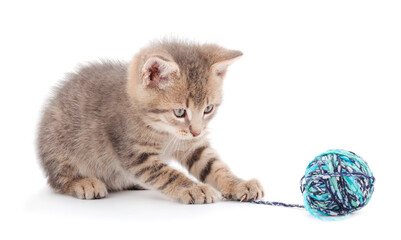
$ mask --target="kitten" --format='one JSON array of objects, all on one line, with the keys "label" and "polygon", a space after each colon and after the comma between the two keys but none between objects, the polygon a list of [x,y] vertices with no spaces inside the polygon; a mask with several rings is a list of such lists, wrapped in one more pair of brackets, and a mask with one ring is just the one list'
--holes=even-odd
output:
[{"label": "kitten", "polygon": [[[70,75],[58,90],[45,109],[40,125],[38,143],[40,159],[51,187],[58,192],[82,199],[104,198],[108,192],[134,188],[151,189],[159,191],[170,198],[185,203],[210,203],[217,200],[218,194],[214,189],[219,190],[226,199],[244,201],[263,198],[263,189],[257,180],[244,181],[232,174],[227,165],[222,162],[216,152],[210,146],[206,138],[206,126],[216,113],[221,102],[222,83],[228,66],[243,54],[239,51],[230,50],[211,44],[196,44],[173,41],[161,41],[150,45],[139,52],[130,64],[108,61],[91,64]],[[189,173],[205,184],[193,181],[184,174],[168,166],[165,161],[172,157],[188,169]]]}]

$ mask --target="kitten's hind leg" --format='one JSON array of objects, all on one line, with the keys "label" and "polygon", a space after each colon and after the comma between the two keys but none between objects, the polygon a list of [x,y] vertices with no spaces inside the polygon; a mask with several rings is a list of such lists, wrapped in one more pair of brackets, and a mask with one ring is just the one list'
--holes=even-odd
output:
[{"label": "kitten's hind leg", "polygon": [[108,192],[106,187],[104,183],[101,181],[95,178],[85,178],[77,180],[76,180],[71,184],[70,188],[69,193],[74,196],[81,199],[98,199],[106,197]]},{"label": "kitten's hind leg", "polygon": [[45,159],[44,166],[47,171],[48,181],[52,188],[58,192],[76,197],[82,199],[94,199],[103,198],[107,196],[107,189],[105,184],[101,181],[95,178],[88,178],[82,177],[79,173],[78,169],[72,164],[68,161],[64,161],[58,162],[50,158],[49,159]]}]

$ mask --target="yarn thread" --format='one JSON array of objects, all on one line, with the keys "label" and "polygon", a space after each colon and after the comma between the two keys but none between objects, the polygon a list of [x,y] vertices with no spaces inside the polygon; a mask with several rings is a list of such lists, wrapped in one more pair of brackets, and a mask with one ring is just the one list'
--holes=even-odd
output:
[{"label": "yarn thread", "polygon": [[310,212],[314,217],[327,220],[329,216],[345,216],[364,207],[370,201],[374,188],[375,179],[370,169],[365,161],[359,156],[351,151],[341,150],[329,150],[315,157],[309,164],[304,175],[301,179],[300,189],[303,194],[304,206],[295,204],[288,204],[279,202],[259,201],[250,201],[252,203],[287,207],[304,208]]}]

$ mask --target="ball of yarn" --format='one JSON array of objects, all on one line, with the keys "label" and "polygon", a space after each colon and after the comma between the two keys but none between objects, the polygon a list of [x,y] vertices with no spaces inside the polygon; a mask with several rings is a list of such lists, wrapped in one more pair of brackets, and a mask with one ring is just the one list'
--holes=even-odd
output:
[{"label": "ball of yarn", "polygon": [[365,206],[371,198],[374,188],[375,179],[366,162],[359,156],[352,152],[343,150],[329,150],[316,157],[309,164],[306,170],[305,175],[301,180],[301,190],[303,194],[305,207],[310,213],[316,217],[321,218],[321,216],[343,216],[358,210]]}]

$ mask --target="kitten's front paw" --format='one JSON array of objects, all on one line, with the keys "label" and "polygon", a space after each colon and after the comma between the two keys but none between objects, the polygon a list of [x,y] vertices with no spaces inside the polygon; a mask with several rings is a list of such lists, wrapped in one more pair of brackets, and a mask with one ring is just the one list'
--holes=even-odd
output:
[{"label": "kitten's front paw", "polygon": [[184,203],[189,204],[198,204],[213,203],[217,197],[217,193],[214,189],[207,185],[201,185],[199,184],[192,187],[185,189],[180,193],[180,197],[179,200]]},{"label": "kitten's front paw", "polygon": [[240,182],[241,183],[231,185],[228,189],[228,190],[222,192],[223,199],[224,198],[230,200],[245,201],[254,200],[258,200],[262,198],[263,198],[264,194],[263,188],[257,179],[253,179],[252,180]]}]

